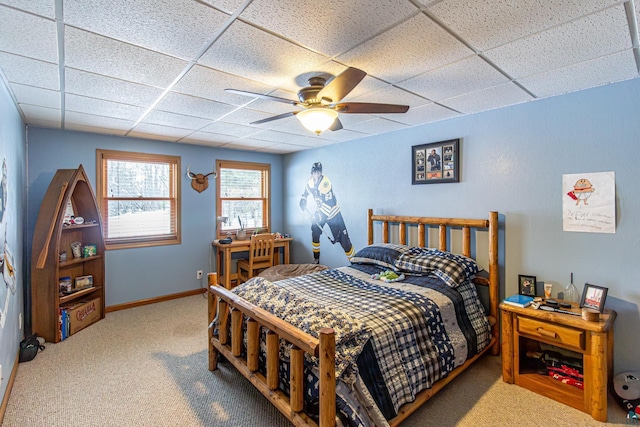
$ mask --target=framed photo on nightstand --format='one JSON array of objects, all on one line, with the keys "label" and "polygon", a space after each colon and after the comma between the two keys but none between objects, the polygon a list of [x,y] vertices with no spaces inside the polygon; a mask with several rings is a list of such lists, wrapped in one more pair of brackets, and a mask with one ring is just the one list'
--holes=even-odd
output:
[{"label": "framed photo on nightstand", "polygon": [[580,303],[580,308],[589,308],[597,310],[601,313],[603,312],[608,291],[608,288],[603,287],[585,283],[582,296]]},{"label": "framed photo on nightstand", "polygon": [[536,276],[522,275],[518,275],[519,289],[519,294],[523,295],[534,296],[536,295],[536,283],[537,279]]}]

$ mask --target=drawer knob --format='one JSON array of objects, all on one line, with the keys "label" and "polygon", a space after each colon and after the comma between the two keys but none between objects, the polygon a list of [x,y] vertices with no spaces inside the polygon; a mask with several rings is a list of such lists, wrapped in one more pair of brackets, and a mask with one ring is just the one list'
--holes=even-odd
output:
[{"label": "drawer knob", "polygon": [[550,338],[556,338],[556,333],[551,331],[548,331],[541,327],[539,328],[537,328],[537,332],[542,336]]}]

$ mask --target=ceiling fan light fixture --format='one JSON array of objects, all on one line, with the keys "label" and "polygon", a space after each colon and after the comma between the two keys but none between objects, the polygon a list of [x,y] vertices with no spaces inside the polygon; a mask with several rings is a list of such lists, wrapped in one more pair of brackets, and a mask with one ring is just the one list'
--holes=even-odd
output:
[{"label": "ceiling fan light fixture", "polygon": [[298,112],[296,116],[305,128],[310,131],[314,132],[318,135],[322,132],[330,128],[338,116],[338,112],[327,108],[311,108]]}]

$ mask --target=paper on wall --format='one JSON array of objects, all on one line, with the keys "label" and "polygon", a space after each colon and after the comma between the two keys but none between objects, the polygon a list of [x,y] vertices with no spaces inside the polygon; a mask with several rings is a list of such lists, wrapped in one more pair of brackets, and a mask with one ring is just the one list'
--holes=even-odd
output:
[{"label": "paper on wall", "polygon": [[615,233],[615,172],[602,172],[598,173],[565,174],[562,181],[563,231],[602,233]]}]

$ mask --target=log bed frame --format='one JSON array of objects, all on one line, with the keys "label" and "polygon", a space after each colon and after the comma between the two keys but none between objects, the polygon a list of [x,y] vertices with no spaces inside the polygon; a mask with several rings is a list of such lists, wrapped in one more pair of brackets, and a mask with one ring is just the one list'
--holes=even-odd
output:
[{"label": "log bed frame", "polygon": [[[229,361],[282,413],[296,426],[314,426],[329,427],[335,425],[336,406],[335,349],[335,335],[332,328],[324,328],[319,331],[318,339],[296,328],[266,311],[249,303],[218,284],[217,273],[209,273],[208,312],[209,326],[218,315],[220,324],[218,337],[214,336],[212,326],[208,329],[209,370],[216,370],[218,353]],[[418,246],[425,246],[426,228],[439,228],[439,250],[447,250],[448,228],[462,228],[462,254],[471,258],[471,229],[479,230],[488,229],[489,242],[488,255],[489,262],[488,277],[476,277],[475,284],[489,287],[489,318],[492,329],[492,339],[489,345],[480,353],[468,360],[430,388],[419,393],[414,401],[401,407],[396,417],[388,421],[391,426],[397,426],[406,418],[485,353],[490,351],[492,355],[499,355],[499,322],[497,322],[499,298],[498,254],[498,212],[489,212],[489,219],[437,218],[406,216],[376,215],[368,209],[368,244],[373,244],[374,222],[382,222],[382,243],[389,243],[389,224],[398,224],[398,243],[407,244],[407,225],[418,226]],[[304,374],[304,352],[319,357],[320,381],[320,401],[319,424],[303,412]],[[279,344],[280,338],[292,344],[290,356],[290,391],[288,396],[278,388]],[[267,330],[266,377],[258,372],[259,332],[261,327]],[[247,319],[247,340],[246,359],[241,357],[244,335],[242,325],[244,315]],[[229,316],[231,320],[230,332],[228,324]]]}]

